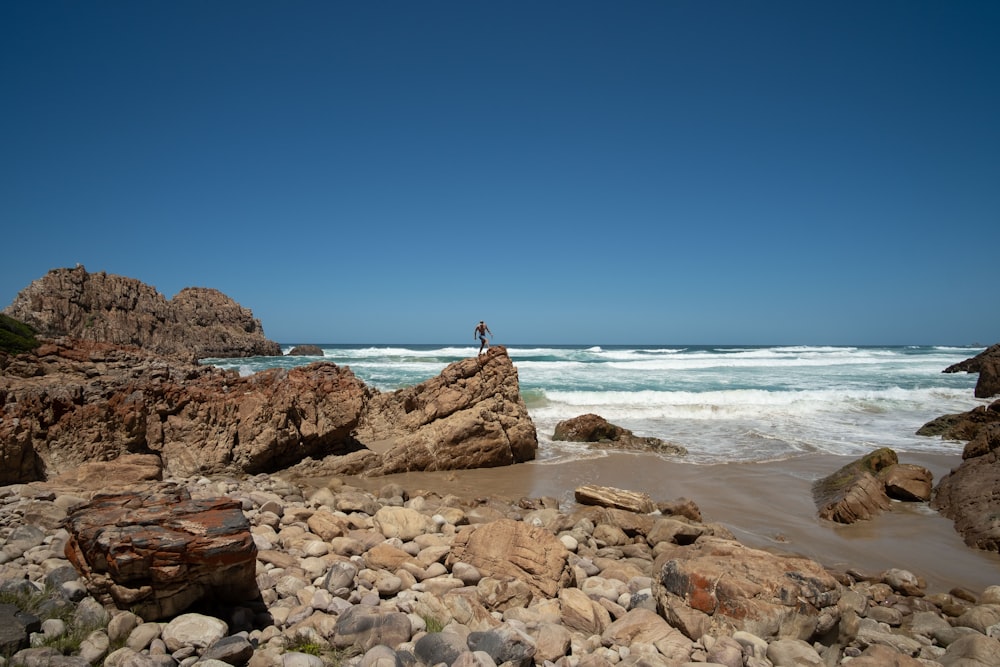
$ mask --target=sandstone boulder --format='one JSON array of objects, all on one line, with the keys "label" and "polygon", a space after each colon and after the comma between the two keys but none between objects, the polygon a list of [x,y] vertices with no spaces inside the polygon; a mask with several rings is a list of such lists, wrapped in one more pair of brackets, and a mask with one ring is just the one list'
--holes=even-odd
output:
[{"label": "sandstone boulder", "polygon": [[[517,371],[503,346],[495,345],[482,355],[450,364],[436,377],[414,386],[388,393],[376,394],[369,400],[354,435],[357,441],[379,455],[363,461],[363,475],[380,475],[419,470],[430,471],[504,466],[534,459],[537,446],[537,434],[520,394]],[[357,464],[360,460],[352,459],[349,464]]]},{"label": "sandstone boulder", "polygon": [[838,619],[837,605],[841,590],[837,581],[818,563],[803,557],[770,553],[745,546],[733,540],[705,536],[690,545],[660,545],[661,551],[654,565],[654,592],[659,613],[673,626],[693,640],[709,634],[745,631],[763,638],[781,637],[807,640],[816,632],[821,614]]},{"label": "sandstone boulder", "polygon": [[876,477],[882,469],[898,464],[898,457],[892,449],[882,448],[846,465],[831,475],[816,481],[813,486],[813,496],[819,510],[820,518],[847,524],[860,520],[870,519],[890,507],[890,500],[886,494],[884,484]]},{"label": "sandstone boulder", "polygon": [[553,436],[553,440],[591,443],[606,448],[639,451],[650,451],[674,455],[683,455],[688,452],[684,447],[653,437],[642,437],[634,435],[631,431],[610,423],[596,414],[586,414],[560,422],[556,425]]},{"label": "sandstone boulder", "polygon": [[933,474],[926,468],[911,464],[895,464],[882,469],[877,476],[879,480],[884,486],[887,495],[891,498],[904,501],[926,502],[931,498]]},{"label": "sandstone boulder", "polygon": [[527,584],[535,595],[546,598],[552,598],[571,581],[572,574],[569,565],[569,553],[563,543],[550,532],[544,529],[508,519],[502,519],[488,523],[462,527],[456,535],[447,559],[447,564],[450,569],[457,561],[471,565],[484,575],[502,580],[515,579]]},{"label": "sandstone boulder", "polygon": [[211,357],[273,356],[281,354],[280,345],[265,338],[261,325],[251,312],[217,290],[206,288],[185,288],[169,301],[154,288],[134,279],[105,273],[89,273],[82,265],[75,268],[54,269],[25,288],[3,312],[35,329],[42,338],[69,337],[88,341],[137,346],[160,354],[192,359]]},{"label": "sandstone boulder", "polygon": [[649,495],[643,492],[636,492],[608,487],[593,485],[587,485],[576,488],[574,494],[577,502],[584,505],[595,505],[605,507],[622,509],[627,511],[645,514],[653,511],[657,508]]},{"label": "sandstone boulder", "polygon": [[943,372],[948,373],[963,372],[980,374],[973,394],[978,398],[989,398],[1000,394],[1000,344],[995,344],[976,356],[948,367]]},{"label": "sandstone boulder", "polygon": [[66,556],[85,579],[91,592],[99,601],[132,611],[147,621],[175,616],[203,598],[226,602],[249,601],[259,596],[255,575],[257,553],[248,522],[238,501],[226,498],[193,499],[186,489],[167,485],[143,492],[98,495],[90,502],[73,510],[66,521],[70,537],[66,545]]}]

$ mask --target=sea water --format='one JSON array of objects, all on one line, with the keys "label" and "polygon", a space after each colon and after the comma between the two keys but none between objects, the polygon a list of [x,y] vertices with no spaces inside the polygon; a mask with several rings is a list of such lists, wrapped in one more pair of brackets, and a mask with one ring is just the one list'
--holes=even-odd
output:
[{"label": "sea water", "polygon": [[[982,352],[983,347],[695,346],[588,346],[519,345],[506,348],[518,372],[521,393],[538,433],[540,465],[606,455],[601,450],[575,443],[554,442],[551,437],[557,422],[591,412],[640,436],[653,436],[688,449],[687,463],[749,462],[778,460],[809,454],[863,455],[878,447],[888,446],[899,452],[961,453],[963,443],[915,435],[923,424],[941,415],[966,411],[988,402],[973,397],[976,374],[942,372],[944,368]],[[449,364],[475,355],[479,347],[438,345],[321,345],[324,357],[292,356],[201,360],[246,375],[274,367],[288,368],[321,360],[348,367],[367,384],[385,392],[411,386],[438,375]]]}]

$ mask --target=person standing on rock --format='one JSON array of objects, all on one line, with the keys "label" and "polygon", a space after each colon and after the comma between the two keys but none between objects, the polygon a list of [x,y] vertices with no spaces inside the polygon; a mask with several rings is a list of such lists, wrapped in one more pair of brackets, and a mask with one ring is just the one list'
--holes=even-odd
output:
[{"label": "person standing on rock", "polygon": [[475,329],[474,336],[479,338],[481,344],[477,356],[482,354],[484,348],[488,348],[489,344],[487,341],[487,333],[492,339],[493,334],[485,323],[481,320]]}]

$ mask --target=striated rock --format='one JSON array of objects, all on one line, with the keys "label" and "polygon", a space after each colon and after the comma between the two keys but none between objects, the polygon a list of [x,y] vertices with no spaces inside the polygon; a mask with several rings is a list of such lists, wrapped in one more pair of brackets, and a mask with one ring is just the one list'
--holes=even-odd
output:
[{"label": "striated rock", "polygon": [[137,346],[160,354],[190,359],[213,357],[275,356],[281,354],[280,345],[266,339],[259,321],[250,312],[216,289],[187,287],[169,301],[154,288],[134,279],[105,273],[88,273],[82,265],[75,268],[54,269],[24,289],[3,312],[35,329],[42,338],[68,337],[88,341]]},{"label": "striated rock", "polygon": [[84,577],[92,593],[101,600],[132,611],[146,620],[175,616],[203,598],[235,602],[252,599],[258,595],[255,573],[256,550],[247,521],[237,501],[225,498],[194,499],[182,488],[167,486],[141,493],[102,494],[70,513],[67,522],[70,538],[66,545],[66,556]]},{"label": "striated rock", "polygon": [[837,603],[842,592],[838,583],[820,564],[803,557],[776,554],[749,548],[735,541],[706,536],[687,546],[660,544],[662,550],[655,563],[654,593],[659,613],[691,639],[696,639],[707,633],[745,631],[761,637],[778,637],[808,640],[817,630],[821,613],[838,618]]},{"label": "striated rock", "polygon": [[568,552],[565,547],[552,533],[540,528],[505,519],[489,523],[462,527],[456,535],[446,562],[450,566],[459,561],[471,565],[485,575],[500,579],[516,579],[526,583],[535,595],[551,598],[570,581],[571,573],[568,563]]},{"label": "striated rock", "polygon": [[881,470],[898,464],[898,457],[892,449],[881,448],[843,467],[836,472],[815,482],[813,486],[813,495],[818,508],[820,518],[847,524],[860,520],[870,519],[890,507],[890,502],[883,483],[876,476]]},{"label": "striated rock", "polygon": [[654,511],[656,507],[649,494],[595,485],[586,485],[575,489],[574,495],[577,502],[586,505],[595,505],[605,507],[622,509],[627,511],[645,514]]},{"label": "striated rock", "polygon": [[308,345],[298,345],[292,348],[287,354],[289,356],[325,356],[322,348],[316,345],[306,344]]},{"label": "striated rock", "polygon": [[[517,372],[504,347],[496,345],[482,355],[450,364],[436,377],[412,387],[372,396],[353,435],[357,441],[379,456],[364,459],[361,473],[371,476],[418,470],[446,470],[503,466],[534,459],[537,446],[537,435],[520,393]],[[357,458],[349,462],[357,475]],[[343,474],[334,460],[332,472]]]},{"label": "striated rock", "polygon": [[657,452],[674,455],[683,455],[688,452],[684,447],[652,437],[642,437],[634,435],[631,431],[610,423],[596,414],[585,414],[556,424],[552,440],[594,443],[606,448]]},{"label": "striated rock", "polygon": [[976,356],[948,367],[942,372],[947,373],[963,372],[980,374],[973,394],[978,398],[989,398],[1000,394],[1000,344],[995,344]]}]

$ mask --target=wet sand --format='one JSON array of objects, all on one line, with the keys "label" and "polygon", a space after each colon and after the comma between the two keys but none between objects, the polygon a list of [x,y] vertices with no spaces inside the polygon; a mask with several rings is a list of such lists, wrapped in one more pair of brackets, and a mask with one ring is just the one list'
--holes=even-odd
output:
[{"label": "wet sand", "polygon": [[[613,453],[603,457],[560,463],[527,463],[501,468],[438,472],[407,473],[377,478],[347,478],[348,483],[373,491],[392,481],[411,491],[425,489],[466,498],[489,497],[508,499],[549,496],[557,498],[565,511],[575,505],[573,489],[588,483],[649,493],[655,502],[687,497],[700,507],[704,521],[724,524],[742,542],[751,546],[805,555],[827,566],[839,569],[854,568],[874,574],[890,568],[904,568],[927,580],[928,593],[941,593],[960,586],[978,593],[990,585],[1000,585],[1000,555],[968,548],[950,522],[922,503],[894,502],[891,510],[873,520],[845,526],[818,519],[811,493],[811,483],[850,462],[853,458],[814,454],[778,462],[695,465],[648,455]],[[960,455],[930,454],[900,454],[900,461],[924,466],[933,472],[935,482],[960,463]]]}]

